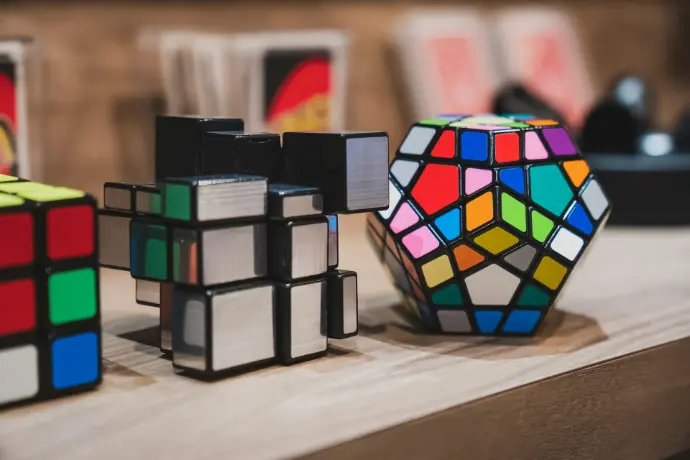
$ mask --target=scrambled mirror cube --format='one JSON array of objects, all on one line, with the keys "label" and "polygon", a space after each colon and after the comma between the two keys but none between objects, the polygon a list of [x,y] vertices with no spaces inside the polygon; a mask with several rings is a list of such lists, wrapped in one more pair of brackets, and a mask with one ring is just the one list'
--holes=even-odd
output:
[{"label": "scrambled mirror cube", "polygon": [[163,215],[167,219],[186,222],[198,223],[264,216],[266,212],[267,181],[264,177],[233,174],[228,175],[178,178],[169,178],[162,184],[163,200]]},{"label": "scrambled mirror cube", "polygon": [[346,270],[333,270],[328,272],[327,281],[328,285],[327,296],[328,338],[343,339],[357,335],[358,331],[358,302],[357,275],[355,272]]},{"label": "scrambled mirror cube", "polygon": [[81,191],[35,183],[3,180],[0,184],[0,300],[0,370],[0,408],[30,400],[51,398],[94,388],[101,380],[100,347],[100,318],[98,266],[98,243],[95,199]]},{"label": "scrambled mirror cube", "polygon": [[284,182],[317,187],[323,195],[323,211],[327,214],[364,212],[385,209],[388,205],[388,188],[387,184],[388,164],[388,135],[382,132],[323,133],[287,132],[283,134]]},{"label": "scrambled mirror cube", "polygon": [[163,282],[170,280],[169,240],[171,231],[169,225],[161,219],[139,217],[130,221],[130,271],[132,278],[156,282]]},{"label": "scrambled mirror cube", "polygon": [[263,277],[268,274],[266,222],[261,221],[220,226],[189,228],[175,227],[172,231],[172,261],[173,273],[172,279],[173,283],[207,286],[229,283]]},{"label": "scrambled mirror cube", "polygon": [[296,220],[280,221],[269,221],[269,240],[268,244],[269,252],[268,258],[270,276],[279,280],[290,281],[295,279],[325,274],[328,264],[328,220],[324,215]]},{"label": "scrambled mirror cube", "polygon": [[172,342],[173,354],[173,363],[177,368],[202,376],[212,377],[218,374],[250,365],[266,362],[275,358],[275,335],[274,330],[275,308],[275,296],[273,284],[264,283],[251,283],[226,287],[202,288],[175,286],[173,294]]},{"label": "scrambled mirror cube", "polygon": [[280,363],[286,365],[324,355],[327,350],[327,312],[326,308],[327,294],[327,280],[323,279],[311,280],[276,285],[277,295],[276,327],[277,347],[277,356]]},{"label": "scrambled mirror cube", "polygon": [[231,132],[225,132],[209,132],[204,134],[202,141],[204,175],[223,174],[233,173],[265,176],[269,181],[278,181],[282,172],[282,153],[280,139],[280,135],[273,133],[253,133]]},{"label": "scrambled mirror cube", "polygon": [[155,177],[157,182],[172,177],[182,177],[217,174],[217,172],[206,171],[204,167],[205,156],[202,147],[204,134],[213,131],[226,131],[243,132],[245,123],[241,119],[221,118],[203,118],[188,116],[174,116],[162,115],[156,117],[155,138]]},{"label": "scrambled mirror cube", "polygon": [[323,211],[323,199],[321,194],[317,188],[313,187],[278,183],[268,185],[268,216],[273,219],[287,219],[317,215],[321,215]]},{"label": "scrambled mirror cube", "polygon": [[389,182],[390,207],[370,215],[368,233],[394,280],[426,327],[432,331],[455,333],[499,335],[531,335],[535,333],[574,269],[611,212],[608,199],[564,127],[553,121],[524,116],[501,116],[487,115],[425,120],[412,126],[390,166]]}]

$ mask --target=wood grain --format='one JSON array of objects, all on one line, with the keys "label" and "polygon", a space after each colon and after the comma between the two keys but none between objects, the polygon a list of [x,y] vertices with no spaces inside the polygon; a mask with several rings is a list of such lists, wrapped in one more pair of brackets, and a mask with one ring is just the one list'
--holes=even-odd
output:
[{"label": "wood grain", "polygon": [[[399,299],[364,239],[362,215],[341,219],[341,266],[359,271],[361,336],[337,342],[327,358],[287,368],[274,367],[214,383],[204,383],[177,376],[155,347],[157,310],[133,304],[133,283],[127,273],[104,271],[102,293],[106,371],[104,387],[97,392],[9,411],[0,415],[0,450],[4,459],[105,460],[126,458],[271,459],[305,455],[401,425],[402,445],[420,444],[409,453],[420,453],[427,441],[445,444],[466,439],[469,458],[499,458],[511,446],[525,449],[526,454],[554,453],[557,446],[569,443],[578,458],[619,446],[623,455],[638,446],[642,454],[663,450],[666,456],[679,451],[687,440],[673,424],[687,421],[687,412],[668,411],[670,407],[688,407],[687,339],[658,353],[648,349],[690,337],[690,235],[686,230],[652,231],[606,230],[579,272],[574,274],[559,307],[561,313],[550,316],[545,330],[537,338],[513,340],[424,335],[409,324],[396,307]],[[353,445],[334,448],[332,458],[377,458],[398,437],[393,430]],[[434,425],[404,425],[455,408],[462,415],[437,415],[459,429]],[[594,368],[590,366],[643,350],[654,354],[637,364],[623,365],[629,358]],[[641,439],[644,432],[668,441],[668,453],[657,443]],[[506,425],[494,429],[505,447],[490,445],[491,428],[496,424]],[[456,450],[438,450],[433,458],[458,458]],[[566,373],[547,387],[523,387]],[[545,429],[549,437],[541,441],[530,432]],[[622,445],[626,435],[635,438],[630,448]],[[592,446],[575,443],[589,438]]]},{"label": "wood grain", "polygon": [[[44,120],[34,132],[43,145],[46,180],[57,184],[79,187],[100,195],[102,182],[109,180],[143,180],[150,176],[152,169],[151,121],[156,108],[152,100],[160,95],[161,87],[153,60],[138,52],[137,36],[144,27],[178,27],[231,32],[301,28],[341,27],[352,34],[351,68],[349,81],[348,120],[350,129],[384,130],[390,133],[392,146],[399,143],[411,120],[404,112],[404,104],[393,89],[399,73],[385,56],[392,24],[399,15],[417,8],[451,8],[480,5],[488,11],[516,1],[494,0],[485,2],[430,0],[403,0],[365,1],[331,0],[324,2],[301,0],[270,2],[256,0],[224,2],[203,0],[191,2],[131,1],[106,2],[25,0],[3,3],[0,15],[0,29],[3,35],[24,34],[36,36],[42,44],[45,61]],[[667,127],[690,95],[690,84],[669,78],[669,52],[676,15],[668,2],[627,2],[615,0],[604,0],[597,2],[573,1],[551,1],[542,3],[562,6],[571,13],[580,32],[597,89],[603,89],[608,81],[623,71],[640,72],[659,92],[660,123]]]}]

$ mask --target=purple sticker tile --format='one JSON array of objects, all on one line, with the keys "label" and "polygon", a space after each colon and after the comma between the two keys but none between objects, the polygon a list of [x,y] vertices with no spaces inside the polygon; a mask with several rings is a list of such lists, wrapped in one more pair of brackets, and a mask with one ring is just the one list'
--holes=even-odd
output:
[{"label": "purple sticker tile", "polygon": [[575,155],[577,152],[576,148],[566,130],[562,128],[552,128],[548,129],[543,129],[542,132],[554,155],[561,156]]}]

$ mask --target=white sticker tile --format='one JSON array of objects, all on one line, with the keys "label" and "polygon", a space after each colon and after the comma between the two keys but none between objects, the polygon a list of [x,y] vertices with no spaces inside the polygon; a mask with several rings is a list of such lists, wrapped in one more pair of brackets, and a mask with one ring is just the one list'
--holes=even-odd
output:
[{"label": "white sticker tile", "polygon": [[434,128],[414,126],[410,131],[400,147],[399,152],[405,154],[422,155],[437,132]]},{"label": "white sticker tile", "polygon": [[493,264],[471,275],[465,280],[469,295],[473,304],[478,305],[490,305],[499,306],[508,305],[512,297],[520,283],[520,279],[496,264]]},{"label": "white sticker tile", "polygon": [[403,187],[407,186],[418,169],[419,167],[419,162],[397,159],[392,164],[390,168],[390,172]]},{"label": "white sticker tile", "polygon": [[402,197],[402,195],[398,188],[389,180],[389,206],[387,209],[379,211],[379,214],[386,220],[390,218],[393,211],[396,207]]},{"label": "white sticker tile", "polygon": [[581,195],[585,205],[594,219],[599,220],[603,215],[608,207],[609,204],[600,185],[596,180],[591,180]]},{"label": "white sticker tile", "polygon": [[18,347],[0,350],[0,404],[12,403],[33,397],[37,394],[39,389],[38,366],[38,352],[35,346],[31,345],[27,345]]},{"label": "white sticker tile", "polygon": [[581,251],[584,245],[584,240],[567,229],[564,228],[560,228],[553,239],[550,244],[551,249],[571,261],[575,260]]}]

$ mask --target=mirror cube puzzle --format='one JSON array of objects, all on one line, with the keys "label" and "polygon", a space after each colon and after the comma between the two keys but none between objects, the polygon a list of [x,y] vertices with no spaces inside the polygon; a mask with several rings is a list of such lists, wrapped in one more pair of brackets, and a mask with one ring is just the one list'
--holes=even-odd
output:
[{"label": "mirror cube puzzle", "polygon": [[0,177],[0,408],[32,400],[52,398],[94,388],[102,381],[98,260],[98,242],[95,199],[81,191],[31,182],[8,176]]},{"label": "mirror cube puzzle", "polygon": [[338,214],[382,210],[388,206],[388,141],[386,133],[285,133],[282,147],[279,135],[267,133],[244,133],[242,120],[162,116],[157,119],[156,148],[156,185],[105,183],[104,209],[100,210],[101,242],[101,266],[130,271],[137,284],[136,295],[138,304],[160,306],[161,350],[172,353],[174,365],[192,375],[207,377],[275,361],[285,365],[325,355],[329,338],[343,339],[357,334],[357,273],[338,269]]},{"label": "mirror cube puzzle", "polygon": [[368,235],[409,306],[429,331],[447,333],[497,335],[531,335],[536,332],[575,268],[608,218],[610,207],[607,197],[564,127],[553,121],[536,119],[528,115],[450,116],[414,123],[397,151],[389,172],[390,206],[385,210],[370,214],[368,218]]}]

